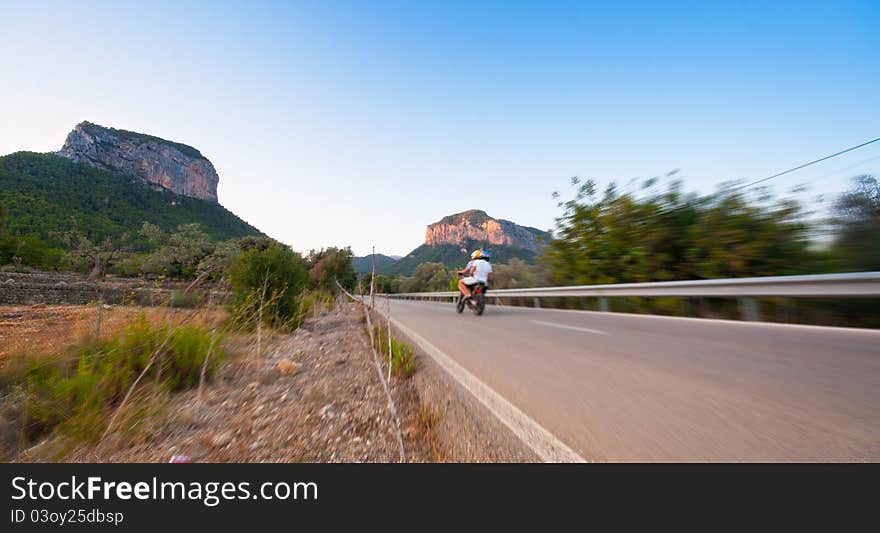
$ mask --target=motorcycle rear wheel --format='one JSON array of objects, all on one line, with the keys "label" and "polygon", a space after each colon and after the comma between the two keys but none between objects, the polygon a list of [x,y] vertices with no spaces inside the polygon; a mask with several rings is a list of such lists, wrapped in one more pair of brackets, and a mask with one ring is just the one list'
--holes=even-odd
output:
[{"label": "motorcycle rear wheel", "polygon": [[475,301],[473,310],[475,315],[480,316],[483,314],[485,307],[485,297],[483,293],[479,293],[474,297],[476,301]]}]

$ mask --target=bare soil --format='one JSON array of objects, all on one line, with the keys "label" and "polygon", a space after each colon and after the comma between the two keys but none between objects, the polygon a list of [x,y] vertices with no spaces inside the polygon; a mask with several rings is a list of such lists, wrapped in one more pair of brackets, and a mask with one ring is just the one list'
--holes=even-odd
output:
[{"label": "bare soil", "polygon": [[[99,309],[96,305],[70,305],[0,306],[0,365],[6,357],[18,354],[43,355],[57,352],[80,340],[91,337],[98,331],[102,339],[109,338],[142,314],[149,322],[158,324],[177,321],[192,314],[192,309],[171,309],[159,307],[119,306],[103,305],[100,311],[100,329],[98,323]],[[209,319],[218,319],[225,313],[220,307],[214,307]],[[203,313],[198,313],[189,321],[199,323],[205,318]]]}]

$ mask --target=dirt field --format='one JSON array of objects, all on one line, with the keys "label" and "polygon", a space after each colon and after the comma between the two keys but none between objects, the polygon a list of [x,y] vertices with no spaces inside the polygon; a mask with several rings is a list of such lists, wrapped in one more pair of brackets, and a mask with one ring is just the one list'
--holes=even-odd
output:
[{"label": "dirt field", "polygon": [[[44,355],[59,351],[72,344],[94,335],[98,328],[99,311],[97,305],[87,306],[0,306],[0,365],[5,358],[15,354]],[[152,323],[161,323],[169,320],[177,321],[192,314],[194,310],[188,309],[171,309],[157,307],[111,306],[104,305],[100,312],[100,337],[104,339],[110,337],[142,314]],[[192,320],[197,323],[205,320],[206,316],[205,311],[196,313]],[[216,318],[224,312],[219,308],[214,308],[211,313],[211,317]]]}]

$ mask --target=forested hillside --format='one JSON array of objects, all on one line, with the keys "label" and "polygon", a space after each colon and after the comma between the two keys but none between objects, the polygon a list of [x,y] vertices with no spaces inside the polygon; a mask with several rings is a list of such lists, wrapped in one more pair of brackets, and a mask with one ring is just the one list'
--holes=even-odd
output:
[{"label": "forested hillside", "polygon": [[[352,258],[352,263],[354,268],[357,273],[366,273],[372,271],[373,263],[373,255],[365,255],[367,256],[355,257]],[[381,254],[375,254],[375,265],[378,272],[399,260],[396,258]]]},{"label": "forested hillside", "polygon": [[461,245],[446,244],[430,245],[421,245],[403,258],[380,269],[377,265],[377,271],[384,274],[395,274],[412,275],[420,264],[427,263],[440,263],[450,269],[463,268],[469,259],[470,252],[478,248],[483,248],[491,250],[494,262],[506,263],[515,258],[531,263],[535,261],[537,254],[529,250],[474,241],[469,241]]},{"label": "forested hillside", "polygon": [[167,191],[152,189],[140,181],[106,172],[50,154],[20,152],[0,157],[0,202],[6,210],[5,229],[11,235],[34,235],[51,242],[53,233],[76,230],[95,240],[124,233],[137,234],[144,222],[150,222],[168,232],[183,224],[197,223],[211,239],[222,240],[250,235],[261,235],[261,232],[218,204],[198,199],[181,196]]}]

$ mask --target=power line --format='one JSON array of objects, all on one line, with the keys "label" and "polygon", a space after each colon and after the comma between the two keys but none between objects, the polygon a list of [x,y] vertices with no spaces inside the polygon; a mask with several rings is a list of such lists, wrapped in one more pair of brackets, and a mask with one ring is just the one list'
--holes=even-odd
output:
[{"label": "power line", "polygon": [[[858,149],[876,142],[880,141],[879,137],[858,145],[850,147],[835,153],[792,168],[743,185],[725,189],[724,192],[727,193],[749,187],[804,168],[815,164],[841,155]],[[692,203],[688,202],[687,203],[657,212],[651,218],[667,214],[690,207]],[[841,171],[875,160],[878,157],[873,157],[868,159]]]},{"label": "power line", "polygon": [[861,166],[865,164],[873,161],[880,160],[880,155],[877,155],[864,160],[854,164],[822,175],[817,178],[813,178],[813,180],[818,179],[823,179],[831,176],[835,176]]},{"label": "power line", "polygon": [[863,143],[840,151],[835,153],[803,164],[798,166],[772,175],[734,188],[729,190],[736,190],[750,187],[769,180],[804,168],[812,165],[841,155],[855,150],[871,144],[880,141],[880,137],[879,137]]}]

